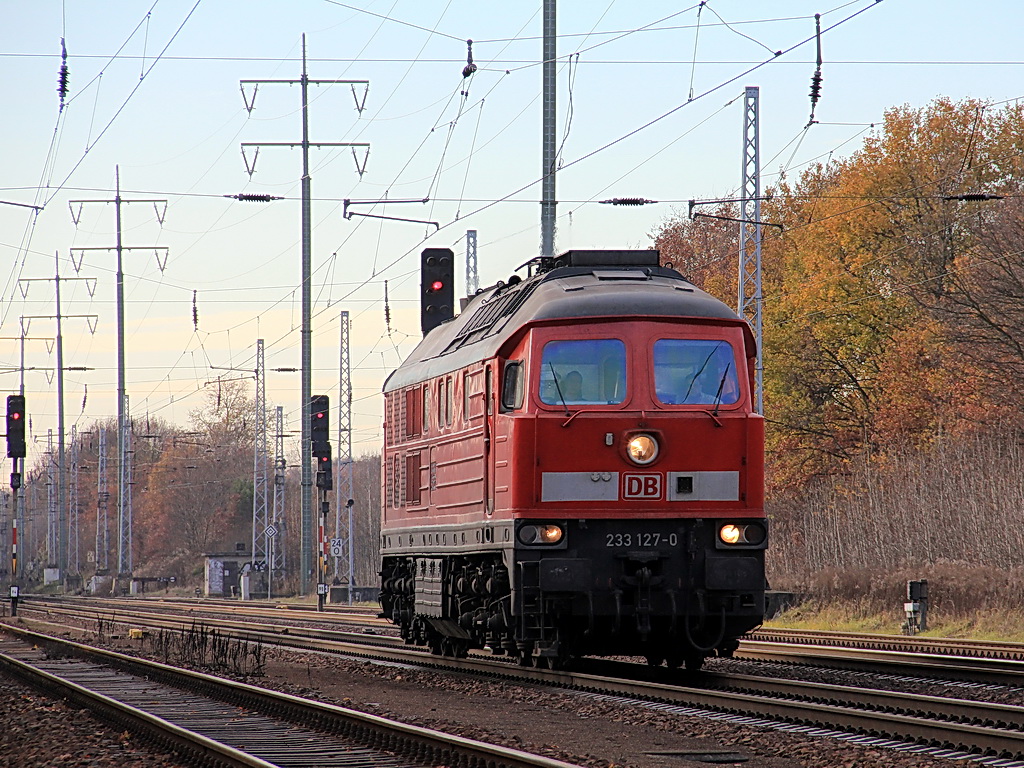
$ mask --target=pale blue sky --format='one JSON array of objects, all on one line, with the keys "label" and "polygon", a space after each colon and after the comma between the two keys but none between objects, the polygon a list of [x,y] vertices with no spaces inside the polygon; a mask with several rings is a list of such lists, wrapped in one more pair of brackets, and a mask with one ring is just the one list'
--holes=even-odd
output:
[{"label": "pale blue sky", "polygon": [[[43,212],[0,204],[0,366],[18,366],[19,317],[54,314],[53,283],[17,279],[53,277],[56,253],[63,275],[75,276],[70,250],[114,245],[114,206],[86,204],[76,228],[67,201],[113,198],[115,166],[119,164],[123,197],[169,200],[162,228],[148,203],[124,206],[124,245],[170,248],[164,272],[150,250],[126,255],[128,389],[136,418],[154,414],[183,425],[217,376],[252,368],[256,338],[265,338],[267,368],[299,365],[299,150],[265,147],[250,182],[239,144],[301,139],[298,86],[263,85],[250,116],[243,105],[239,80],[298,78],[302,33],[306,33],[310,78],[370,80],[365,112],[357,114],[349,84],[311,87],[310,140],[371,143],[365,174],[359,178],[350,148],[313,150],[314,391],[337,395],[339,313],[348,310],[352,320],[355,453],[372,450],[380,443],[380,386],[386,373],[418,339],[418,252],[425,246],[451,246],[462,262],[466,229],[478,230],[481,286],[507,277],[539,249],[541,2],[490,3],[383,0],[272,2],[221,0],[40,0],[30,3],[3,0],[0,51],[3,104],[0,200],[44,206]],[[559,117],[563,170],[558,177],[558,248],[647,247],[652,229],[689,199],[731,196],[740,181],[743,88],[760,86],[763,186],[814,161],[853,151],[887,107],[924,105],[939,95],[1004,102],[1024,95],[1019,37],[1023,12],[1016,0],[969,5],[951,0],[713,1],[705,4],[565,0],[558,8]],[[62,286],[63,314],[99,316],[95,336],[81,317],[65,321],[65,365],[93,368],[66,374],[67,423],[81,426],[114,415],[116,379],[113,253],[88,251],[78,276],[99,279],[92,297],[84,280]],[[26,344],[26,389],[38,454],[56,420],[55,356],[43,340]],[[440,230],[421,224],[341,217],[341,199],[371,200],[431,197],[431,203],[353,210],[439,222]],[[807,131],[815,13],[822,13],[823,87],[814,125]],[[298,375],[269,372],[268,404],[282,405],[297,430]],[[71,85],[61,114],[56,91],[62,36],[66,42]],[[595,203],[611,197],[644,197],[662,202],[633,210]],[[221,196],[245,191],[285,197],[270,205],[239,203]],[[54,336],[54,321],[39,318],[28,328],[31,337]],[[462,79],[470,37],[478,72]],[[18,373],[0,371],[0,389],[15,390]],[[384,280],[391,300],[391,335],[384,328]],[[199,328],[192,327],[192,292],[197,291]]]}]

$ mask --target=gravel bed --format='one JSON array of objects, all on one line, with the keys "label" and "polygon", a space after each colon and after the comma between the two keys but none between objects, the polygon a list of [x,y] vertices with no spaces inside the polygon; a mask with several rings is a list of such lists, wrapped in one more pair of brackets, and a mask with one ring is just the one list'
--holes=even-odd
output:
[{"label": "gravel bed", "polygon": [[[593,768],[696,768],[710,764],[698,757],[710,755],[716,763],[764,768],[965,768],[977,763],[916,755],[885,748],[863,746],[828,737],[808,737],[763,727],[736,724],[695,716],[679,716],[648,708],[534,686],[486,682],[467,677],[317,654],[269,649],[264,676],[246,679],[251,683],[469,737],[530,751]],[[137,757],[126,751],[137,748],[130,739],[99,726],[93,718],[21,691],[17,700],[25,705],[0,707],[0,722],[16,723],[17,741],[6,734],[0,742],[0,766],[140,766],[144,768],[168,768],[181,764],[166,756]],[[834,683],[873,685],[866,676],[788,668],[787,674]],[[970,699],[976,691],[989,700],[1008,700],[1021,692],[991,689],[964,689],[958,686],[946,693]],[[756,674],[757,663],[715,660],[707,666]],[[112,640],[105,645],[121,652],[140,653],[140,641]],[[61,740],[33,738],[33,734],[50,733],[60,728]],[[84,762],[66,762],[64,755],[90,754]],[[913,684],[922,692],[942,694],[934,685]],[[68,636],[72,633],[40,625],[38,630]],[[95,643],[95,637],[79,635],[73,638]],[[781,665],[771,665],[771,675],[782,673]],[[3,688],[0,693],[5,702],[13,701]]]}]

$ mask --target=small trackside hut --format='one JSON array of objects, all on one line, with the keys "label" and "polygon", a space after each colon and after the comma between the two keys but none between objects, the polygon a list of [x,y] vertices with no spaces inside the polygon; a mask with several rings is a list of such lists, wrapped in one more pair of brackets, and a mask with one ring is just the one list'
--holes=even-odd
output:
[{"label": "small trackside hut", "polygon": [[754,342],[750,329],[732,310],[659,263],[658,251],[575,251],[527,263],[527,275],[477,292],[456,318],[451,307],[452,253],[442,248],[423,253],[423,340],[385,382],[385,445],[382,453],[381,614],[399,626],[405,640],[456,657],[475,647],[515,656],[524,664],[561,665],[583,655],[642,655],[651,663],[698,668],[707,656],[732,654],[740,636],[761,624],[764,612],[766,525],[763,508],[763,420],[752,407]]}]

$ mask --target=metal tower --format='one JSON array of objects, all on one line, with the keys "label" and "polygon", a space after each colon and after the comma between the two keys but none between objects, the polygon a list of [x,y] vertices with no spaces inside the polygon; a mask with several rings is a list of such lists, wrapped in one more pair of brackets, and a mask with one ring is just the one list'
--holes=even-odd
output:
[{"label": "metal tower", "polygon": [[[300,147],[302,159],[301,198],[301,293],[302,315],[300,335],[301,359],[301,380],[300,385],[301,425],[300,569],[299,576],[300,594],[308,594],[314,582],[314,534],[317,526],[313,508],[313,472],[311,458],[311,438],[309,425],[312,387],[312,279],[311,275],[312,255],[312,204],[309,148],[350,146],[365,148],[368,157],[369,144],[365,142],[311,142],[309,138],[309,85],[364,84],[368,87],[367,80],[312,80],[307,75],[305,35],[302,35],[302,72],[299,80],[241,80],[240,84],[246,108],[251,114],[259,84],[298,84],[301,99],[302,137],[301,142],[242,142],[243,157],[250,178],[255,169],[259,146]],[[251,167],[245,153],[245,147],[254,148],[255,153]],[[245,84],[253,85],[252,100],[246,95]],[[361,168],[357,160],[357,170],[361,175],[365,167],[365,160]],[[356,109],[361,112],[364,106],[357,101]]]},{"label": "metal tower", "polygon": [[466,294],[469,298],[475,295],[479,287],[477,252],[477,230],[468,230],[466,237]]},{"label": "metal tower", "polygon": [[[335,517],[335,530],[341,544],[340,552],[334,559],[334,573],[348,588],[348,603],[352,604],[352,590],[354,586],[354,550],[353,507],[348,503],[354,495],[351,429],[352,390],[350,372],[349,341],[349,311],[342,311],[340,317],[340,361],[337,466]],[[340,561],[344,561],[347,572],[344,576],[339,575]],[[341,511],[344,504],[347,514],[347,521],[342,526]]]},{"label": "metal tower", "polygon": [[129,396],[124,393],[119,410],[119,473],[122,479],[119,483],[118,532],[118,576],[130,576],[132,571],[132,532],[131,475],[131,440]]},{"label": "metal tower", "polygon": [[59,567],[59,536],[60,536],[56,495],[55,460],[53,446],[53,429],[47,429],[47,471],[46,476],[47,498],[47,559],[49,567]]},{"label": "metal tower", "polygon": [[[125,438],[128,433],[128,397],[126,389],[125,350],[125,314],[123,258],[125,252],[139,249],[122,245],[122,206],[133,203],[149,203],[153,205],[157,220],[162,227],[167,207],[166,199],[125,199],[120,195],[119,166],[116,166],[116,190],[114,199],[102,200],[69,200],[72,218],[76,226],[79,222],[83,205],[89,203],[113,203],[115,212],[116,242],[115,248],[105,247],[71,248],[72,256],[77,251],[82,259],[86,251],[116,251],[117,342],[118,385],[117,390],[118,418],[118,445],[117,466],[118,488],[118,577],[131,577],[131,527],[132,523],[129,457],[129,448]],[[167,261],[169,252],[166,246],[151,246],[144,249],[153,251],[162,273]]]},{"label": "metal tower", "polygon": [[79,520],[80,516],[79,499],[79,450],[77,429],[76,425],[72,425],[70,439],[70,477],[68,491],[68,529],[69,533],[68,552],[68,571],[72,574],[81,574],[80,555]]},{"label": "metal tower", "polygon": [[285,575],[286,563],[285,530],[285,486],[287,465],[284,451],[283,406],[277,406],[276,415],[273,506],[272,530],[268,531],[272,563],[268,565],[268,600],[270,596],[270,584],[273,574]]},{"label": "metal tower", "polygon": [[107,573],[109,569],[109,536],[108,509],[109,493],[107,489],[107,432],[105,428],[98,426],[97,491],[97,514],[95,549],[96,573]]},{"label": "metal tower", "polygon": [[256,352],[256,413],[255,417],[252,536],[252,570],[260,571],[270,567],[268,563],[269,542],[268,527],[270,523],[268,516],[268,491],[267,487],[268,475],[267,434],[264,353],[264,340],[258,338]]},{"label": "metal tower", "polygon": [[542,190],[541,213],[541,256],[549,257],[554,255],[555,239],[556,189],[555,178],[557,157],[556,140],[556,0],[543,0],[543,40],[542,73],[543,98],[542,115]]},{"label": "metal tower", "polygon": [[755,376],[756,411],[763,414],[762,277],[761,254],[761,206],[759,168],[759,129],[758,125],[759,87],[747,87],[745,93],[740,225],[739,246],[738,315],[750,323],[757,345]]}]

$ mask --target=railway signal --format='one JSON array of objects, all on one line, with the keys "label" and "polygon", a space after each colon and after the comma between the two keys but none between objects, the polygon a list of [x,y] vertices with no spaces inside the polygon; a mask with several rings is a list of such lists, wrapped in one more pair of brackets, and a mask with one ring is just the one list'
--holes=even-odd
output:
[{"label": "railway signal", "polygon": [[454,317],[454,252],[447,248],[426,248],[421,254],[421,331],[425,336],[431,329]]},{"label": "railway signal", "polygon": [[22,458],[26,457],[25,418],[25,397],[21,395],[8,395],[7,401],[6,423],[7,429],[7,456],[13,458]]},{"label": "railway signal", "polygon": [[319,458],[325,451],[329,454],[329,397],[325,395],[315,395],[311,397],[310,418],[310,430],[312,446],[312,455]]},{"label": "railway signal", "polygon": [[331,490],[333,487],[333,481],[331,447],[328,442],[321,450],[319,454],[315,454],[316,464],[316,486],[324,490]]}]

